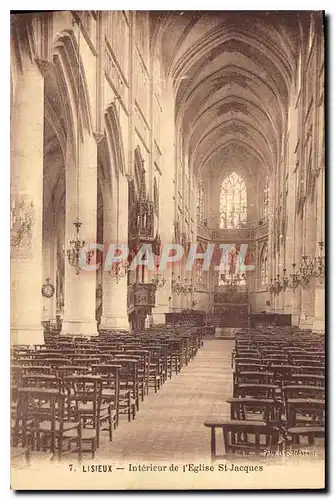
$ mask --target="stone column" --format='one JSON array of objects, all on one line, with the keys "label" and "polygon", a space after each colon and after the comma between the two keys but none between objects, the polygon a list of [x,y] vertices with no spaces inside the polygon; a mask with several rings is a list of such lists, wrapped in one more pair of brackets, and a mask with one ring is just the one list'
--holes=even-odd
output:
[{"label": "stone column", "polygon": [[315,315],[312,327],[313,331],[318,332],[325,332],[325,289],[324,285],[317,281],[315,288]]},{"label": "stone column", "polygon": [[[104,237],[103,281],[103,309],[100,328],[104,330],[129,330],[129,321],[127,311],[127,276],[122,277],[117,283],[116,278],[109,275],[108,270],[105,269],[105,261],[107,254],[109,244],[116,244],[118,235],[118,243],[127,245],[128,239],[128,185],[125,177],[120,176],[118,181],[119,183],[119,194],[115,193],[115,199],[112,199],[110,186],[106,186],[104,196],[104,229],[103,233]],[[120,201],[117,205],[117,197]],[[117,222],[119,226],[117,233]]]},{"label": "stone column", "polygon": [[[317,188],[317,201],[316,199],[317,208],[316,248],[316,256],[319,256],[319,247],[318,242],[322,240],[324,243],[325,239],[324,236],[325,232],[324,223],[325,218],[324,215],[324,176],[322,170],[318,177]],[[313,331],[320,332],[325,332],[325,288],[324,281],[322,284],[319,279],[315,279],[315,315],[313,325]]]},{"label": "stone column", "polygon": [[[304,214],[304,243],[303,254],[306,254],[309,259],[315,255],[316,245],[315,246],[316,234],[315,205],[309,197],[306,203],[307,203]],[[314,284],[312,278],[306,289],[302,289],[301,296],[301,303],[300,328],[310,329],[313,328],[315,301]]]},{"label": "stone column", "polygon": [[165,313],[169,313],[169,299],[171,291],[171,278],[164,272],[164,276],[167,281],[163,287],[157,289],[156,294],[156,303],[155,307],[152,312],[153,322],[154,325],[165,324]]},{"label": "stone column", "polygon": [[[96,270],[81,269],[78,275],[74,268],[70,265],[65,255],[65,304],[62,334],[76,335],[81,334],[91,336],[98,335],[95,316],[96,294]],[[97,205],[97,147],[94,137],[84,132],[83,141],[80,141],[79,190],[79,207],[78,216],[82,224],[80,231],[80,238],[87,244],[96,243]],[[68,140],[66,156],[66,208],[65,249],[69,248],[69,242],[75,234],[75,228],[73,224],[76,220],[77,215],[76,170],[75,155]]]},{"label": "stone column", "polygon": [[43,144],[44,122],[44,78],[36,65],[31,62],[28,55],[23,54],[23,72],[17,79],[15,98],[11,120],[11,344],[44,344],[43,330],[41,325],[42,315],[42,297],[41,293],[43,264],[42,259],[42,228],[43,206]]},{"label": "stone column", "polygon": [[43,273],[42,280],[45,285],[47,278],[54,287],[54,293],[53,297],[43,297],[43,320],[55,319],[54,310],[54,304],[56,292],[56,284],[54,264],[54,255],[57,250],[57,241],[55,237],[54,219],[54,215],[52,211],[48,211],[47,215],[44,211],[43,232]]}]

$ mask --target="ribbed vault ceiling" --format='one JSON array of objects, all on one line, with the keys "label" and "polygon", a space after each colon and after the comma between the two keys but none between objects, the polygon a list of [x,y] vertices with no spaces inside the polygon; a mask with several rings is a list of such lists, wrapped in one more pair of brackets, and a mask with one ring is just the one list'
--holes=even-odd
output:
[{"label": "ribbed vault ceiling", "polygon": [[289,93],[296,72],[301,42],[302,25],[308,18],[308,13],[256,12],[152,12],[153,43],[157,44],[161,52],[165,76],[173,79],[176,100],[175,113],[178,137],[182,138],[182,150],[188,156],[192,166],[198,172],[210,168],[222,168],[226,165],[238,162],[251,172],[259,168],[272,169],[281,154],[281,139],[286,123]]}]

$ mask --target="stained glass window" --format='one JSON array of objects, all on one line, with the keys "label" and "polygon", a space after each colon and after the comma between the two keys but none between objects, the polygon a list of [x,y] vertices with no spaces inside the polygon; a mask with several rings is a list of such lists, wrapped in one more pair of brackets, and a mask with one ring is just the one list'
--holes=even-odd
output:
[{"label": "stained glass window", "polygon": [[266,176],[264,180],[263,199],[263,218],[266,220],[268,218],[269,212],[269,176]]},{"label": "stained glass window", "polygon": [[197,213],[198,223],[200,224],[204,222],[205,218],[205,197],[203,183],[202,179],[200,179],[198,183],[197,198]]},{"label": "stained glass window", "polygon": [[268,281],[268,248],[267,244],[265,244],[262,250],[261,257],[261,285],[267,285]]},{"label": "stained glass window", "polygon": [[246,185],[242,177],[237,174],[238,173],[233,172],[224,180],[221,187],[220,200],[220,228],[234,228],[245,227],[247,220],[247,192]]}]

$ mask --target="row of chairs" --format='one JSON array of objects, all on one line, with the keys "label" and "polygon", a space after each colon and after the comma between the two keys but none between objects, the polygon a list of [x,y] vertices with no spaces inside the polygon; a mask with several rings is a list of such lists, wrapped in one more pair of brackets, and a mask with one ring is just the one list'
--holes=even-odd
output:
[{"label": "row of chairs", "polygon": [[179,330],[181,329],[146,333],[142,335],[102,334],[97,338],[91,339],[83,337],[70,338],[53,336],[47,344],[28,348],[24,346],[15,346],[12,351],[11,375],[12,397],[12,445],[15,451],[20,448],[48,452],[51,456],[60,458],[64,455],[75,452],[80,460],[84,451],[90,451],[93,458],[100,443],[100,433],[107,429],[110,442],[122,415],[126,415],[129,421],[133,420],[142,402],[152,387],[156,393],[173,373],[178,374],[184,365],[188,364],[202,344],[202,332],[198,329]]},{"label": "row of chairs", "polygon": [[317,439],[324,437],[325,408],[324,339],[309,332],[289,331],[278,327],[276,329],[247,331],[236,336],[231,365],[236,369],[233,373],[233,396],[226,401],[230,406],[230,421],[205,422],[206,426],[211,428],[211,452],[213,460],[222,457],[216,450],[216,429],[222,428],[225,456],[232,454],[261,454],[282,452],[284,447],[300,446],[301,441],[308,441],[308,445],[314,445]]}]

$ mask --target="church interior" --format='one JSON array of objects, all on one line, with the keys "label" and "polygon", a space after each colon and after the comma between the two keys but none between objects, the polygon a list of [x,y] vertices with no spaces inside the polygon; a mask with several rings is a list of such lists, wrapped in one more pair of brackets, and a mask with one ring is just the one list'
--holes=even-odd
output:
[{"label": "church interior", "polygon": [[[266,449],[323,449],[325,406],[325,196],[324,63],[324,29],[322,12],[314,11],[215,11],[49,11],[11,15],[11,371],[12,463],[32,465],[34,455],[51,462],[65,456],[117,460],[216,459],[243,454],[259,454]],[[218,428],[223,430],[223,443],[218,436]]]}]

